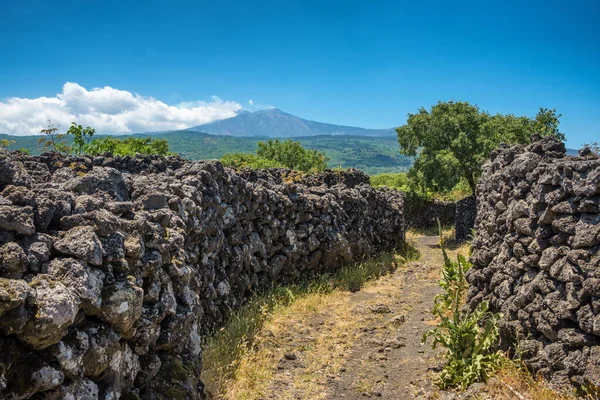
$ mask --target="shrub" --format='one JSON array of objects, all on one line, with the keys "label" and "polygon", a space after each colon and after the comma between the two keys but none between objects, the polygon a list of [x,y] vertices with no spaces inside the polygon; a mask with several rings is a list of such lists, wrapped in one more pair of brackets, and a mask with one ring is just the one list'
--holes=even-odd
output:
[{"label": "shrub", "polygon": [[220,161],[226,166],[236,168],[245,168],[247,167],[256,169],[265,168],[285,168],[310,173],[320,172],[327,168],[328,158],[318,151],[304,148],[301,144],[290,139],[285,141],[280,141],[278,139],[265,142],[258,142],[257,147],[256,154],[246,153],[233,153],[224,155]]},{"label": "shrub", "polygon": [[235,169],[248,168],[256,169],[275,168],[285,168],[284,165],[276,161],[262,158],[250,153],[230,153],[224,155],[220,160],[225,166],[230,167]]},{"label": "shrub", "polygon": [[137,154],[142,154],[166,156],[170,154],[167,140],[163,139],[142,138],[130,137],[123,139],[109,137],[92,140],[86,147],[86,154],[93,156],[106,153],[112,153],[113,155],[128,156],[134,156]]},{"label": "shrub", "polygon": [[376,175],[370,177],[370,181],[371,185],[375,187],[386,186],[391,188],[395,188],[400,190],[407,191],[409,184],[409,179],[405,173],[386,173],[382,174]]},{"label": "shrub", "polygon": [[462,178],[451,190],[443,191],[435,191],[425,186],[421,180],[416,179],[410,174],[401,172],[397,173],[386,173],[371,176],[370,181],[371,185],[375,187],[385,186],[403,191],[409,197],[414,197],[414,201],[430,201],[434,199],[449,201],[457,201],[471,195],[471,190],[466,180]]},{"label": "shrub", "polygon": [[83,153],[87,153],[87,151],[93,136],[96,130],[90,127],[82,128],[84,127],[73,122],[71,126],[66,133],[66,135],[73,135],[73,144],[70,152],[79,155]]},{"label": "shrub", "polygon": [[2,139],[1,141],[0,139],[0,148],[6,148],[15,143],[15,141],[13,140]]}]

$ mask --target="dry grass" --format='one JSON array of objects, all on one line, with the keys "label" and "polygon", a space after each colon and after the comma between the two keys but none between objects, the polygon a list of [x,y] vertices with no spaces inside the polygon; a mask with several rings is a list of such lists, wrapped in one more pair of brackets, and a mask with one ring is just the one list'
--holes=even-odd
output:
[{"label": "dry grass", "polygon": [[[304,398],[319,399],[325,396],[327,379],[338,372],[344,360],[345,352],[349,350],[356,339],[355,327],[363,317],[353,311],[352,292],[359,290],[369,281],[377,278],[418,257],[418,252],[410,245],[397,254],[386,254],[361,263],[354,264],[343,268],[335,274],[304,285],[296,285],[276,289],[266,295],[258,297],[232,315],[226,326],[204,344],[202,380],[206,385],[209,396],[216,399],[250,400],[267,398],[269,388],[274,384],[291,389],[278,391],[282,399],[295,396],[287,393],[301,393]],[[286,353],[292,352],[298,357],[293,362],[302,363],[301,372],[290,376],[275,374]],[[309,326],[315,327],[315,321],[324,321],[318,328],[319,332],[311,332]]]},{"label": "dry grass", "polygon": [[[328,392],[329,381],[339,373],[360,336],[361,327],[371,323],[364,315],[356,311],[353,291],[363,288],[365,292],[395,292],[397,282],[385,278],[372,283],[368,282],[416,258],[413,250],[405,249],[402,256],[389,254],[369,261],[346,267],[333,276],[327,276],[311,284],[278,288],[266,295],[255,299],[232,316],[227,325],[204,345],[204,366],[202,377],[212,398],[231,400],[287,399],[307,398],[316,400],[331,397],[332,393]],[[545,382],[534,377],[515,362],[507,359],[502,367],[475,398],[506,400],[573,400],[576,396],[555,391]],[[452,245],[453,231],[446,229],[443,233],[450,257],[455,258],[457,253],[468,255],[469,245],[465,243]],[[361,374],[355,384],[356,393],[370,393],[376,384],[367,374]],[[430,264],[441,265],[441,250],[428,247],[423,255]],[[440,267],[419,271],[422,278],[429,281],[439,279]],[[421,235],[414,232],[407,232],[407,240],[414,239]],[[292,353],[296,356],[296,360],[286,360],[285,355]],[[287,372],[290,368],[290,363],[297,363],[293,374]],[[419,290],[417,286],[408,289]],[[432,325],[436,321],[426,321]]]},{"label": "dry grass", "polygon": [[[413,238],[423,236],[439,236],[439,231],[438,226],[434,224],[430,227],[424,228],[410,228],[406,233],[407,238]],[[455,228],[453,225],[451,225],[442,227],[442,232],[446,240],[453,240],[455,236]]]},{"label": "dry grass", "polygon": [[542,378],[537,378],[520,366],[518,362],[510,360],[506,360],[503,365],[494,378],[489,381],[486,386],[486,392],[491,398],[501,400],[511,400],[515,399],[526,400],[574,400],[576,397],[572,394],[559,392],[553,389]]},{"label": "dry grass", "polygon": [[[336,290],[327,294],[310,294],[299,299],[289,306],[275,310],[270,321],[264,325],[263,332],[269,334],[256,341],[254,349],[246,354],[233,379],[229,381],[222,398],[229,399],[257,399],[265,397],[270,386],[275,383],[286,390],[277,391],[281,399],[294,398],[296,393],[301,393],[304,398],[318,399],[325,397],[326,393],[324,389],[327,382],[327,377],[337,373],[344,360],[343,355],[351,346],[356,337],[347,335],[357,323],[358,316],[352,317],[351,309],[352,305],[343,294]],[[293,353],[298,359],[294,362],[302,363],[303,368],[292,376],[288,375],[278,376],[274,383],[274,372],[286,353]],[[332,325],[324,326],[321,334],[313,335],[305,327],[309,325],[307,319],[322,318],[329,321],[337,321]],[[321,311],[325,308],[334,313],[326,315]]]}]

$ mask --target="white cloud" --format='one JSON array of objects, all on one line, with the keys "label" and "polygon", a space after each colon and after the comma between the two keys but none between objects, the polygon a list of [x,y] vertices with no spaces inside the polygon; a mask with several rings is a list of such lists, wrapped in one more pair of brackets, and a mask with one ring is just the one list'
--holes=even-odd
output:
[{"label": "white cloud", "polygon": [[0,102],[0,133],[19,135],[37,134],[47,126],[47,120],[51,118],[53,125],[59,125],[62,132],[73,122],[95,128],[98,133],[125,133],[182,129],[232,117],[243,107],[236,102],[222,100],[214,95],[209,101],[182,102],[176,105],[170,105],[151,97],[147,97],[107,86],[88,90],[76,83],[68,82],[63,86],[62,92],[54,97],[40,97],[31,99],[14,97]]},{"label": "white cloud", "polygon": [[249,99],[248,103],[251,105],[255,104],[254,103],[252,99]]}]

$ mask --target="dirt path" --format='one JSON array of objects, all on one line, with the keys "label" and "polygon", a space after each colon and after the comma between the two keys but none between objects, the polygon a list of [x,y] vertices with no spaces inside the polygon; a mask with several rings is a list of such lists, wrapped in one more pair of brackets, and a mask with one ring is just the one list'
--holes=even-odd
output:
[{"label": "dirt path", "polygon": [[[332,382],[332,392],[330,398],[356,399],[373,396],[389,399],[421,398],[426,393],[434,390],[429,372],[431,365],[436,365],[436,355],[429,345],[421,345],[422,334],[431,327],[431,311],[434,297],[441,291],[436,282],[442,257],[436,257],[439,247],[439,237],[418,237],[417,242],[422,258],[390,276],[383,278],[376,284],[357,294],[356,301],[365,303],[362,311],[370,322],[355,345],[346,365],[346,373],[340,375],[339,379]],[[366,305],[374,300],[384,310],[389,309],[389,313],[373,314],[373,306]],[[399,291],[400,298],[389,297],[390,291]]]},{"label": "dirt path", "polygon": [[422,334],[432,326],[430,310],[433,306],[434,297],[441,291],[436,283],[442,263],[442,256],[438,236],[418,236],[413,238],[422,254],[420,261],[410,263],[400,268],[393,273],[371,283],[357,293],[344,293],[329,304],[320,307],[314,314],[296,321],[291,314],[284,336],[279,342],[283,354],[271,379],[271,383],[263,399],[362,399],[366,397],[377,397],[385,399],[402,399],[435,397],[432,368],[440,365],[439,354],[428,345],[421,345]]}]

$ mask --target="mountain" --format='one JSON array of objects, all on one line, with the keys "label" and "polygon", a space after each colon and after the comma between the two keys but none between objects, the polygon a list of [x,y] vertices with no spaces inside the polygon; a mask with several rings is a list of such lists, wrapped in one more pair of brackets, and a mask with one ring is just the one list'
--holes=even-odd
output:
[{"label": "mountain", "polygon": [[284,112],[278,109],[261,110],[255,112],[241,111],[234,117],[190,128],[188,130],[203,132],[215,135],[226,135],[239,137],[244,136],[261,136],[273,138],[307,137],[321,135],[380,136],[390,136],[395,135],[395,129],[370,129],[331,124],[306,120]]}]

